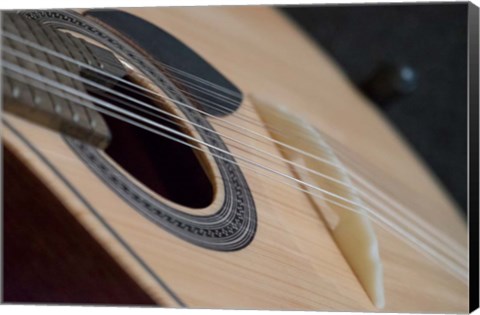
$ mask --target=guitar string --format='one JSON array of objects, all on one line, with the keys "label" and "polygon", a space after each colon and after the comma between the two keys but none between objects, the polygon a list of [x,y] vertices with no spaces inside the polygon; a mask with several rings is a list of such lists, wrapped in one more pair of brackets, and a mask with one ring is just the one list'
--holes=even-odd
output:
[{"label": "guitar string", "polygon": [[[386,227],[382,224],[379,225],[382,227],[383,227],[388,231],[393,232],[387,228],[385,228]],[[416,246],[421,248],[420,249],[420,250],[423,248],[420,246]],[[279,181],[273,181],[275,183]],[[413,243],[416,245],[419,245],[415,243]],[[423,252],[421,251],[421,252],[425,254],[425,252]],[[432,257],[428,257],[431,259],[432,259]],[[429,248],[425,249],[425,250],[429,250],[427,249]],[[435,262],[439,263],[438,261]],[[404,239],[403,239],[404,241],[406,240]],[[259,172],[254,172],[257,173]],[[323,197],[322,199],[324,199]],[[375,219],[374,221],[376,221]],[[408,238],[408,235],[407,236]]]},{"label": "guitar string", "polygon": [[[79,62],[74,59],[70,58],[69,57],[43,47],[31,42],[26,42],[21,38],[15,35],[11,34],[6,34],[6,37],[16,40],[21,41],[26,44],[34,47],[37,49],[53,54],[60,58],[64,59],[70,62]],[[311,141],[308,139],[304,139],[301,135],[294,132],[290,136],[290,134],[287,135],[281,131],[275,130],[266,123],[261,125],[257,121],[253,121],[245,118],[250,123],[260,127],[265,127],[270,130],[274,131],[290,138],[295,134],[300,137],[295,138],[296,142],[298,140],[303,143]],[[139,89],[149,92],[148,93],[157,95],[158,94],[142,86],[139,86],[131,82],[126,80],[122,80],[122,78],[116,78],[116,80],[120,80],[129,85],[134,86]],[[317,130],[325,137],[329,138],[333,147],[337,146],[336,140],[320,130]],[[461,246],[457,243],[455,243],[450,240],[445,239],[442,241],[455,245],[456,248]],[[296,148],[291,147],[288,149],[294,150],[299,153],[308,155],[308,152],[302,152]],[[193,98],[199,99],[207,101],[211,103],[210,101],[203,98],[196,97],[195,95],[190,94]],[[102,71],[91,66],[90,69],[96,72],[102,72]],[[246,107],[245,110],[250,112],[254,112],[253,108]],[[202,112],[202,113],[214,118],[214,119],[218,118],[208,113]],[[272,139],[263,135],[257,134],[257,136],[262,136],[267,138],[271,143]],[[234,118],[240,117],[239,118],[243,115],[237,112]],[[217,104],[216,110],[223,106]],[[428,224],[424,219],[422,224]],[[243,130],[249,132],[249,129],[244,128]],[[85,64],[83,66],[88,68],[90,66]],[[138,90],[133,92],[139,94]],[[187,91],[182,91],[186,93],[184,94],[189,94]],[[176,104],[181,106],[187,104]],[[282,143],[275,143],[282,146]],[[309,156],[312,158],[317,158],[314,156]],[[436,235],[439,235],[439,231],[437,231]],[[113,66],[117,67],[117,65],[110,64]],[[212,106],[207,104],[208,108]],[[421,198],[420,200],[424,200],[426,198]],[[109,74],[104,72],[104,76],[105,75]],[[182,72],[180,69],[176,71]],[[322,161],[325,162],[331,162],[329,161]],[[160,64],[160,62],[154,62]],[[198,80],[206,81],[202,79]],[[115,77],[113,76],[110,74],[111,77]],[[218,88],[223,88],[222,86]],[[344,145],[338,143],[342,146]],[[398,206],[394,204],[395,207]],[[428,203],[431,205],[431,202]]]},{"label": "guitar string", "polygon": [[[176,118],[186,123],[203,129],[207,131],[218,135],[226,139],[234,141],[251,149],[256,150],[264,154],[269,154],[269,156],[275,157],[273,154],[245,144],[235,139],[225,135],[220,134],[196,123],[191,122],[187,119],[166,111],[164,111],[159,108],[154,107],[149,104],[143,102],[97,83],[54,66],[51,66],[47,63],[36,60],[18,51],[11,50],[8,48],[4,47],[3,51],[34,63],[43,67],[47,67],[54,71],[61,73],[61,74],[96,88],[113,94],[117,96],[122,97],[129,101],[157,110],[163,114]],[[360,206],[360,205],[340,196],[336,196],[332,193],[323,189],[322,192],[338,198],[344,201],[349,202],[355,205]],[[155,113],[146,112],[156,117],[161,118]],[[291,163],[293,162],[283,159],[283,162],[287,163]],[[333,178],[329,177],[328,178],[336,181],[339,183],[343,183]],[[139,110],[145,112],[143,108],[134,107]],[[173,123],[174,121],[163,119]],[[308,167],[303,169],[309,171]],[[319,173],[319,175],[324,176],[323,174]],[[193,138],[188,140],[193,141]]]},{"label": "guitar string", "polygon": [[[436,234],[437,237],[441,238],[444,242],[448,243],[453,247],[457,248],[461,248],[461,246],[446,235],[441,233],[432,226],[430,225],[424,220],[420,218],[416,219],[420,219],[420,223],[425,227],[435,234]],[[337,140],[331,137],[326,133],[319,130],[320,133],[325,137],[329,138],[331,147],[335,147],[339,145],[343,147],[343,145],[339,143],[337,145]],[[257,121],[253,122],[252,120],[248,119],[249,124],[250,123],[260,127],[266,127],[267,129],[274,130],[268,124],[268,123],[260,125]],[[303,143],[307,142],[307,143],[311,140],[307,139],[304,139],[300,134],[296,134],[298,135],[298,137],[294,139]],[[287,137],[292,138],[293,135],[297,133],[293,132],[293,133],[287,135],[281,131],[280,132],[278,129],[274,131],[283,135]],[[43,47],[30,42],[31,43],[24,43],[29,45],[34,44],[34,45],[36,49],[40,49],[45,52],[45,48]],[[386,201],[393,206],[393,207],[398,208],[399,205],[398,202],[392,202],[392,200],[389,200],[391,201]],[[150,93],[154,92],[142,86],[138,86],[136,87],[144,90]],[[300,152],[297,148],[291,147],[289,148],[292,149],[297,152],[302,154],[303,155],[309,152],[301,152],[301,149]],[[75,60],[70,58],[62,55],[57,57],[70,59],[72,60],[67,60],[71,62],[77,61]],[[131,82],[123,80],[125,81],[123,83],[134,86],[135,84]],[[14,35],[11,36],[16,40],[24,40]],[[254,108],[250,108],[246,107],[245,110],[252,112]],[[404,207],[397,209],[403,212],[405,211],[405,207]],[[242,116],[242,114],[236,113],[235,118]],[[210,115],[210,117],[216,118],[216,117],[210,114],[204,112],[204,114]],[[424,198],[418,198],[419,200],[427,202]],[[92,68],[91,70],[97,71],[99,70],[93,67]],[[431,203],[433,201],[429,201],[428,206],[432,206]],[[248,129],[242,129],[248,132],[249,131],[251,130]],[[336,153],[341,153],[338,155],[342,155],[345,153],[339,152]],[[382,199],[384,199],[385,195],[383,193]],[[50,50],[50,52],[55,53],[57,52]],[[195,77],[199,79],[197,80],[201,80],[206,81],[197,77]],[[272,139],[267,137],[266,138],[271,141]],[[309,156],[312,158],[317,158],[314,156]],[[356,176],[356,174],[351,174],[352,176]],[[133,92],[138,93],[138,90]],[[211,104],[206,106],[211,107]],[[403,183],[402,187],[406,186]],[[6,37],[10,36],[8,33]],[[160,64],[162,64],[159,62],[154,62]],[[177,71],[182,72],[181,70],[177,70]],[[223,88],[224,87],[219,87],[219,89]],[[277,144],[282,145],[281,143],[277,143]],[[190,94],[187,91],[186,94]],[[379,191],[378,187],[376,190]],[[217,109],[219,108],[217,104]],[[264,137],[263,135],[258,135]],[[182,104],[177,104],[180,105],[184,105]],[[176,68],[172,68],[173,70]],[[194,77],[196,76],[190,75]],[[197,97],[197,99],[201,99],[199,98]],[[117,78],[120,79],[121,81],[121,78]],[[211,83],[214,85],[216,84]],[[47,51],[48,53],[48,48]],[[184,74],[187,75],[189,74]],[[205,100],[208,101],[210,100]],[[327,161],[322,161],[325,162]],[[411,196],[411,191],[410,194]]]},{"label": "guitar string", "polygon": [[[437,238],[439,238],[438,235],[439,235],[438,231],[435,229],[431,229],[431,227],[429,225],[428,228],[432,231],[437,232],[436,234]],[[370,196],[362,191],[362,195],[366,196],[370,199],[371,199]],[[393,212],[394,216],[395,214],[398,220],[402,220],[404,218],[401,218]],[[338,183],[342,185],[346,185],[346,184],[337,180],[337,184]],[[326,177],[322,174],[318,174],[316,171],[317,174],[314,175]],[[291,161],[285,160],[282,161],[289,163]],[[302,168],[302,166],[300,165],[295,165],[298,167]],[[421,224],[422,222],[424,226],[425,221],[420,221]],[[453,250],[455,251],[459,253],[460,253],[460,250]],[[351,188],[356,189],[356,187],[348,186]],[[411,214],[410,210],[406,212],[409,214]],[[456,249],[459,248],[455,246],[452,248]],[[335,181],[335,179],[331,178],[329,179]],[[370,189],[372,188],[370,184],[369,190]],[[460,259],[456,256],[453,257]],[[461,260],[461,262],[464,262],[464,260]],[[234,140],[236,139],[231,139]],[[311,171],[313,170],[308,170]],[[157,109],[156,107],[155,109]],[[338,165],[337,163],[336,165]],[[362,182],[364,182],[363,180]],[[405,212],[404,210],[403,212]],[[415,219],[417,219],[416,217]],[[440,235],[442,235],[441,233]],[[430,235],[429,237],[431,237]],[[378,204],[378,201],[377,202]],[[397,206],[398,208],[398,205]],[[451,244],[450,245],[451,247]]]},{"label": "guitar string", "polygon": [[[454,257],[453,258],[458,260],[458,262],[462,263],[462,260],[459,260],[458,256],[452,256],[450,257]],[[447,254],[451,254],[451,252],[450,251],[446,251]],[[9,53],[13,52],[7,49],[7,52]],[[430,237],[428,236],[422,235],[422,237]],[[284,162],[289,162],[288,160],[284,160]],[[343,182],[339,182],[339,183],[344,184]],[[233,139],[231,140],[235,140],[237,139]],[[87,82],[86,82],[87,84],[89,83]],[[321,175],[323,174],[318,174]],[[22,55],[21,57],[23,57]],[[421,230],[420,232],[422,232]],[[238,141],[237,142],[238,144]]]},{"label": "guitar string", "polygon": [[[449,261],[445,261],[445,258],[430,250],[430,248],[414,239],[410,239],[409,235],[403,231],[399,230],[394,227],[393,231],[401,240],[405,241],[414,247],[417,247],[421,253],[425,254],[427,253],[431,255],[430,257],[426,256],[444,268],[462,281],[466,283],[468,275],[458,270],[458,266],[456,266]],[[169,136],[145,126],[131,121],[125,120],[141,128],[144,128],[153,132],[164,136],[174,141],[177,141],[198,150],[199,148],[187,142],[179,141],[178,139],[169,137]],[[372,220],[388,231],[392,232],[392,225],[388,222],[383,222],[373,218]],[[82,104],[109,115],[109,111],[105,111],[97,107],[86,104]],[[79,103],[77,99],[69,98],[71,101]],[[303,190],[305,193],[312,195],[311,191]],[[329,200],[317,195],[315,196],[320,199]],[[302,190],[297,188],[297,186],[288,185],[298,190]],[[253,170],[257,174],[266,175]],[[273,180],[274,183],[278,183],[278,180]],[[66,96],[58,94],[61,98]],[[226,162],[235,163],[235,161],[228,161]],[[117,115],[117,119],[123,119]],[[46,87],[38,86],[42,89]],[[23,77],[18,79],[25,80]],[[253,168],[249,167],[247,168],[250,170]],[[269,177],[271,181],[273,179]],[[353,211],[355,209],[349,209]],[[339,205],[344,207],[344,205]]]},{"label": "guitar string", "polygon": [[[201,143],[210,148],[218,151],[224,154],[230,155],[247,163],[255,163],[243,157],[234,154],[197,139],[189,135],[162,125],[155,125],[165,131],[167,131],[187,139],[187,140]],[[21,68],[5,60],[4,64],[7,69],[14,71],[18,73],[27,75],[33,79],[41,80],[50,86],[54,86],[58,83],[44,76],[40,75],[38,76],[33,72],[26,70],[22,73]],[[82,97],[92,102],[99,102],[101,99],[90,95],[83,92],[77,91],[63,84],[58,85],[63,87],[63,90],[79,97]],[[330,192],[306,183],[303,183],[313,189],[315,189],[349,203],[361,207],[361,205],[351,201],[341,196],[338,196]],[[77,79],[82,79],[81,82],[88,84],[100,89],[109,90],[118,95],[119,93],[94,82],[87,82],[90,81],[75,75],[71,75],[72,78]],[[284,174],[274,169],[272,169],[260,164],[256,164],[261,168],[265,170],[270,171],[280,176],[284,176],[288,179],[295,181],[298,183],[302,183],[301,181],[286,174]],[[146,123],[156,124],[149,119],[123,109],[118,109],[124,114],[141,120]],[[103,101],[103,106],[109,106],[110,104]],[[127,100],[132,101],[133,99],[127,96],[125,96]]]},{"label": "guitar string", "polygon": [[[37,79],[41,82],[46,83],[44,82],[51,83],[48,79],[44,77],[36,75],[35,73],[31,73],[30,71],[20,71],[17,69],[21,69],[12,64],[6,61],[5,66],[10,69],[10,70],[19,72],[25,75],[27,75],[33,79]],[[427,248],[422,244],[418,244],[418,241],[414,241],[414,244],[421,246],[424,250],[424,251],[431,252],[429,248]],[[453,265],[455,266],[452,267],[452,265],[449,261],[445,262],[443,258],[444,263],[445,263],[453,269],[458,266]],[[105,104],[109,105],[109,104],[100,100],[93,100],[97,103],[99,103],[105,105]],[[335,202],[327,199],[325,198],[320,198],[326,200],[335,204]],[[53,82],[54,87],[56,83],[56,85],[60,86],[62,85],[55,82]],[[83,98],[89,99],[88,95],[84,95]],[[337,204],[340,206],[345,207],[345,205],[341,204]],[[439,256],[434,253],[430,253],[434,256]],[[174,141],[179,141],[178,139],[174,138],[173,137]],[[65,90],[70,93],[72,92],[68,89]],[[392,225],[387,222],[387,224],[391,227]],[[191,145],[190,144],[183,142],[184,144],[189,145]],[[373,214],[377,217],[379,216],[378,215],[374,213]],[[405,236],[405,233],[399,232]],[[134,118],[142,118],[138,116]],[[307,183],[303,183],[304,185],[308,185]],[[72,93],[73,94],[77,94],[79,97],[78,93]],[[398,231],[395,227],[394,229],[398,232]],[[77,92],[78,91],[74,90],[72,91]],[[298,187],[294,186],[292,187],[296,188]],[[160,125],[159,127],[164,127]],[[110,103],[110,107],[111,109],[111,105]],[[376,219],[373,221],[377,221]],[[459,273],[461,274],[461,270]],[[354,212],[354,209],[350,209],[353,210]],[[173,132],[172,129],[171,132]],[[205,142],[204,145],[206,145]]]},{"label": "guitar string", "polygon": [[[52,50],[48,52],[48,49],[38,46],[39,47],[34,46],[34,48],[39,49],[50,54],[63,59],[69,62],[77,64],[78,66],[83,67],[96,72],[100,74],[108,77],[113,80],[118,81],[124,84],[134,87],[134,89],[127,88],[130,91],[153,100],[156,100],[159,97],[167,100],[172,102],[176,104],[198,112],[204,115],[213,118],[217,124],[220,120],[220,122],[224,122],[225,124],[239,128],[242,126],[237,126],[227,121],[223,121],[217,117],[207,112],[201,110],[195,107],[177,101],[167,97],[164,95],[153,91],[143,86],[136,84],[124,79],[103,71],[92,66],[78,61],[62,54],[60,54]],[[253,133],[254,135],[264,137],[270,143],[272,142],[276,144],[281,145],[283,143],[276,141],[276,140],[261,134],[255,133],[249,129],[245,128],[240,129],[247,132],[249,131]],[[325,163],[330,164],[334,166],[341,166],[337,164],[333,164],[331,161],[326,160],[319,160]],[[141,93],[135,89],[138,89],[142,90],[154,95],[150,96]],[[290,149],[295,149],[294,147],[288,146],[288,144],[283,144],[286,147]],[[316,158],[316,156],[310,154],[309,157]],[[257,123],[258,128],[263,126]],[[185,92],[183,89],[179,91]],[[28,45],[27,42],[22,42]],[[186,92],[187,95],[192,95]],[[305,152],[306,155],[310,153]],[[24,53],[23,56],[27,56]],[[155,95],[157,98],[153,98]],[[236,114],[235,116],[241,116]],[[27,57],[31,58],[30,56]]]},{"label": "guitar string", "polygon": [[[357,174],[350,169],[346,168],[347,173],[348,173],[371,191],[379,196],[383,200],[413,220],[417,220],[421,227],[427,230],[442,242],[448,243],[457,254],[467,257],[467,253],[463,250],[461,245],[437,229],[420,216],[416,216],[408,209],[397,201],[392,199],[376,187],[364,180]],[[151,62],[169,70],[169,72],[175,72],[182,76],[189,77],[193,79],[220,91],[223,91],[235,97],[230,98],[230,104],[233,104],[241,98],[241,94],[223,87],[194,75],[168,65],[157,60],[150,60]],[[303,137],[297,131],[291,132],[288,135],[281,131],[272,127],[266,122],[261,125],[247,118],[248,122],[262,127],[266,127],[269,131],[273,131],[289,138],[290,139],[294,138],[304,143],[311,143],[312,141]],[[324,137],[328,137],[329,143],[335,149],[338,141],[320,130],[318,130]],[[189,94],[195,99],[209,103],[208,108],[212,103],[210,100],[202,98],[183,90],[184,94]],[[184,85],[191,87],[192,85],[189,81],[182,79],[177,76],[173,76],[175,80],[180,82]],[[356,161],[343,152],[334,151],[340,157],[345,156],[355,163]],[[202,86],[198,85],[193,89],[204,91],[207,95],[209,90],[204,89]],[[419,198],[420,201],[426,201],[422,204],[428,203],[429,208],[433,206],[431,201],[424,200],[426,198]],[[222,104],[213,104],[216,110],[222,109]],[[369,194],[362,191],[358,192],[363,196],[369,198]],[[253,108],[245,107],[245,111],[254,112]],[[223,96],[222,99],[229,99],[228,96]],[[211,93],[215,96],[220,95],[217,93]],[[345,149],[341,143],[339,147]],[[154,91],[147,90],[150,94]],[[413,194],[410,190],[409,195]],[[273,115],[278,116],[274,113]]]},{"label": "guitar string", "polygon": [[[407,208],[383,193],[382,191],[373,185],[364,180],[357,174],[351,170],[347,168],[346,171],[349,172],[352,178],[356,179],[362,184],[370,191],[379,195],[385,201],[395,208],[408,216],[420,224],[423,228],[427,230],[442,242],[447,243],[451,246],[453,250],[459,254],[465,254],[462,250],[463,247],[461,246],[446,235],[441,233],[438,229],[427,223],[425,220],[418,216],[415,216],[412,211]],[[360,194],[367,198],[371,198],[369,194],[357,189]],[[17,40],[22,40],[21,38],[11,35],[12,39]],[[34,46],[38,46],[37,49],[44,49],[44,48],[33,43],[25,43],[28,44],[34,44]],[[335,145],[336,140],[331,137],[331,144]],[[329,135],[323,132],[323,136],[329,137]],[[309,153],[304,151],[298,153],[304,154]],[[298,140],[302,141],[304,140],[301,136]],[[99,70],[92,67],[92,70],[98,71]],[[293,147],[294,150],[298,152],[299,150]],[[126,83],[133,84],[127,80]],[[145,89],[142,85],[138,87]],[[309,157],[316,158],[318,161],[318,158],[314,156]],[[62,58],[68,57],[61,55]],[[146,90],[151,93],[153,91]],[[282,145],[282,143],[278,143],[276,144]],[[325,162],[331,162],[329,161],[322,161]],[[248,111],[251,108],[247,108]],[[251,131],[248,128],[247,131]],[[424,198],[420,199],[424,201]],[[430,202],[428,206],[431,206]],[[266,126],[268,129],[268,124]],[[338,151],[335,153],[339,153]],[[137,93],[139,92],[135,91]],[[286,135],[288,137],[290,136]]]}]

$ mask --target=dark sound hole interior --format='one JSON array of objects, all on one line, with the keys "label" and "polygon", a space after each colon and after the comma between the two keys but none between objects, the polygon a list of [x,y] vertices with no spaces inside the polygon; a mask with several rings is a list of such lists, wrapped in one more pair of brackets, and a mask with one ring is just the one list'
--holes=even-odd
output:
[{"label": "dark sound hole interior", "polygon": [[[211,204],[214,197],[213,186],[206,172],[203,168],[193,148],[131,124],[104,114],[105,119],[112,134],[112,140],[106,152],[110,157],[132,176],[155,192],[176,203],[192,208],[202,208]],[[90,94],[138,115],[149,119],[169,128],[182,132],[181,127],[169,121],[172,117],[147,108],[135,102],[130,102],[118,96],[110,93],[89,91]],[[144,91],[134,90],[129,86],[123,88],[118,86],[113,89],[128,95],[138,100],[149,104],[153,104],[150,98],[143,96]],[[179,140],[186,141],[186,138],[154,128]],[[139,108],[144,108],[148,113],[142,112]],[[161,119],[154,115],[160,115]]]}]

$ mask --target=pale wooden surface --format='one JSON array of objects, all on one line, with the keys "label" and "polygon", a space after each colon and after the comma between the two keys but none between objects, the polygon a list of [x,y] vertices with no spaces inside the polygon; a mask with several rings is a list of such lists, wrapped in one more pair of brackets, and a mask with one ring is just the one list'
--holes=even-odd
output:
[{"label": "pale wooden surface", "polygon": [[[303,193],[265,179],[247,170],[243,170],[253,191],[259,218],[258,232],[254,242],[244,250],[231,253],[219,253],[201,249],[180,240],[158,228],[131,209],[97,179],[67,147],[59,136],[50,131],[12,117],[6,117],[12,124],[40,149],[151,267],[190,307],[344,310],[375,310],[339,251],[316,210]],[[368,166],[369,176],[406,205],[415,205],[414,211],[460,243],[466,245],[466,229],[454,206],[401,139],[368,102],[353,89],[329,58],[277,13],[263,7],[240,7],[220,8],[193,8],[128,9],[134,13],[156,23],[187,43],[247,93],[261,95],[286,106],[306,117],[320,129],[336,139],[381,171],[374,171]],[[392,234],[382,229],[377,229],[385,272],[386,311],[466,311],[468,306],[468,288]],[[37,173],[71,210],[79,220],[158,303],[169,306],[177,305],[126,252],[57,178],[9,130],[4,128],[3,138],[8,146]],[[238,114],[227,119],[238,125],[241,115],[256,118],[247,101]],[[236,136],[231,130],[217,126],[217,130],[225,135]],[[261,147],[273,154],[278,154],[274,146],[266,144]],[[242,155],[246,153],[231,144],[231,151]],[[259,126],[255,131],[266,134]],[[283,171],[290,172],[284,165]]]}]

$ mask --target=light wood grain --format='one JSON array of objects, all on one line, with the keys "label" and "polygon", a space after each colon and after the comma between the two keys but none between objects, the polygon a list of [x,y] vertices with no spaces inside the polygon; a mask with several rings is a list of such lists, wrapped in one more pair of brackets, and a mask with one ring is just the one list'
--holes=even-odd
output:
[{"label": "light wood grain", "polygon": [[[90,171],[55,133],[12,116],[4,115],[5,119],[42,153],[88,201],[113,228],[189,307],[266,309],[375,310],[367,296],[337,247],[315,207],[303,193],[244,169],[245,174],[255,198],[259,224],[255,239],[246,249],[229,253],[214,252],[191,245],[160,229],[128,206]],[[355,90],[335,65],[333,61],[276,11],[263,7],[209,7],[193,8],[131,9],[127,10],[160,26],[184,41],[248,94],[256,94],[288,107],[337,140],[361,158],[371,180],[378,184],[420,216],[465,247],[467,243],[466,228],[453,203],[431,174],[403,140],[374,107]],[[468,307],[468,287],[411,247],[384,229],[376,228],[385,272],[386,311],[418,311],[465,312]],[[52,190],[78,220],[138,283],[153,299],[165,306],[179,306],[131,256],[79,200],[11,130],[3,128],[3,142]],[[273,143],[258,143],[212,121],[219,133],[240,139],[275,155],[280,155]],[[240,117],[258,118],[247,98],[239,111],[226,119],[232,123],[242,124]],[[266,163],[247,149],[242,149],[226,141],[233,154],[246,155],[257,162]],[[268,135],[264,127],[248,125],[257,133]],[[287,164],[275,168],[291,175]]]}]

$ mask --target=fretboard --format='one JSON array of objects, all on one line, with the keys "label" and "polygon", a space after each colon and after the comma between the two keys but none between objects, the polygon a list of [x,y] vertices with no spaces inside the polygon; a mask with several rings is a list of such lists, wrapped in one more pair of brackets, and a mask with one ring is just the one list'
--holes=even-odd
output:
[{"label": "fretboard", "polygon": [[[19,14],[11,12],[2,14],[2,37],[3,41],[2,56],[3,102],[6,111],[28,120],[81,140],[87,143],[104,149],[110,141],[110,132],[101,114],[96,110],[97,106],[88,96],[93,88],[90,82],[110,86],[115,84],[111,77],[123,77],[126,73],[121,64],[110,52],[67,33],[57,30],[51,26],[39,23]],[[103,76],[105,72],[112,76]]]}]

